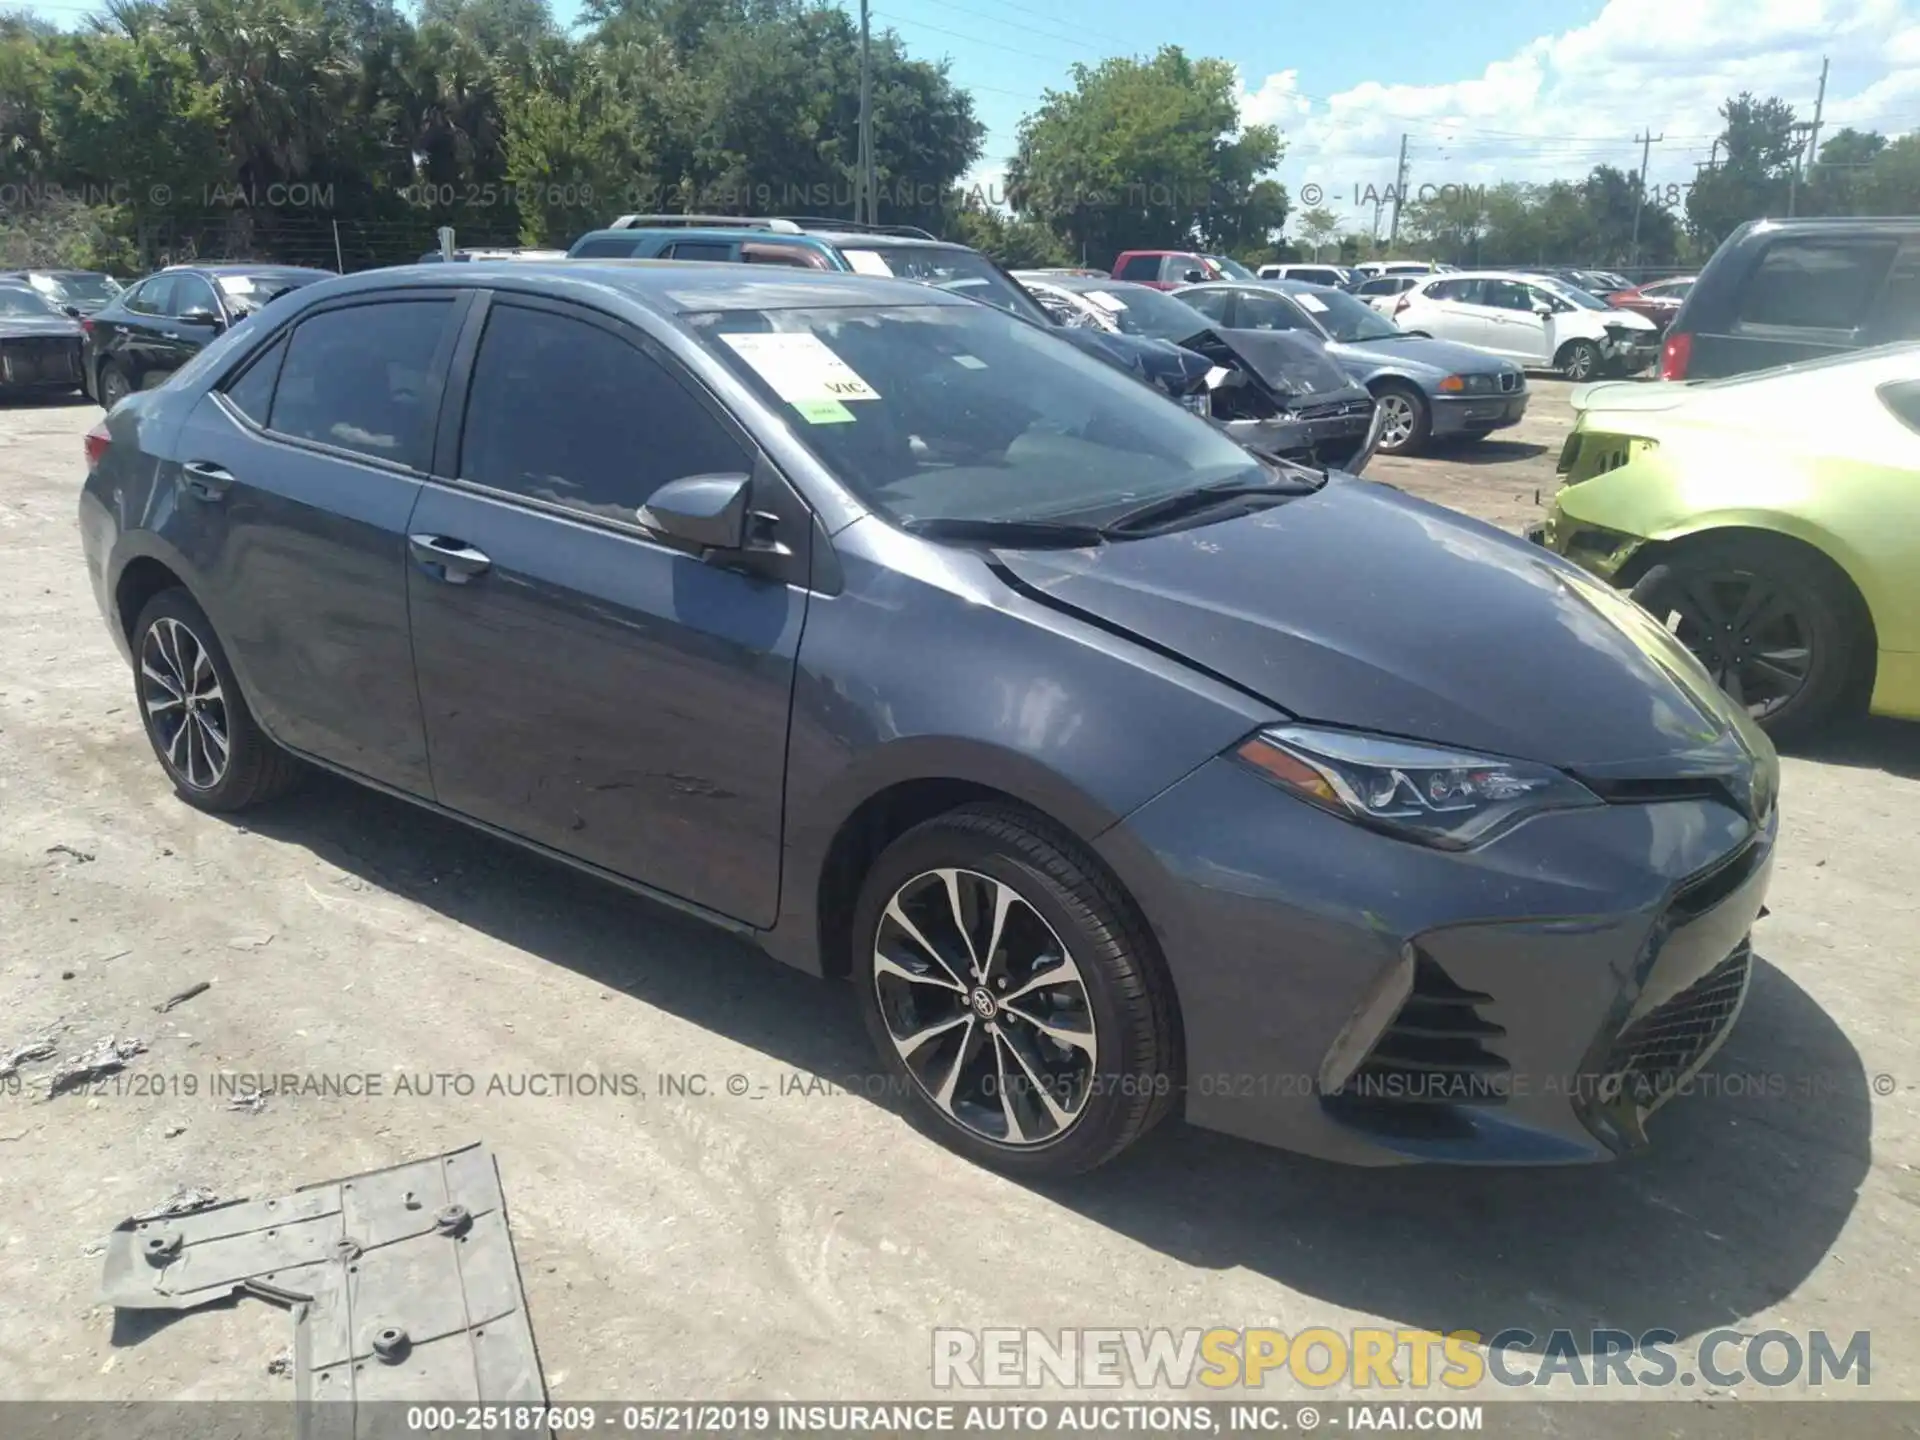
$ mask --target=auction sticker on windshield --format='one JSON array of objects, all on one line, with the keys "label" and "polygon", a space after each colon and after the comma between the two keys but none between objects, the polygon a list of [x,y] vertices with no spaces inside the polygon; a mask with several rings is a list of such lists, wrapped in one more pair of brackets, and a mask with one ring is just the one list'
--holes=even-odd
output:
[{"label": "auction sticker on windshield", "polygon": [[1327,308],[1325,302],[1313,295],[1301,293],[1294,297],[1303,308],[1316,313],[1324,313]]},{"label": "auction sticker on windshield", "polygon": [[880,253],[868,250],[846,250],[845,256],[850,266],[855,272],[869,275],[890,276],[894,274],[892,268]]},{"label": "auction sticker on windshield", "polygon": [[882,397],[817,336],[807,333],[750,333],[719,336],[771,386],[781,399],[793,405],[811,423],[831,423],[853,418],[848,413],[826,407],[846,401],[876,400]]}]

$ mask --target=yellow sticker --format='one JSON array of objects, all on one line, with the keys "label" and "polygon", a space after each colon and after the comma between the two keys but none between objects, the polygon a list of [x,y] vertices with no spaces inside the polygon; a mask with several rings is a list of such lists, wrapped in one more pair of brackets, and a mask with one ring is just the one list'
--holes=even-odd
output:
[{"label": "yellow sticker", "polygon": [[856,418],[854,413],[837,400],[803,400],[791,402],[798,413],[811,424],[832,424],[853,422]]}]

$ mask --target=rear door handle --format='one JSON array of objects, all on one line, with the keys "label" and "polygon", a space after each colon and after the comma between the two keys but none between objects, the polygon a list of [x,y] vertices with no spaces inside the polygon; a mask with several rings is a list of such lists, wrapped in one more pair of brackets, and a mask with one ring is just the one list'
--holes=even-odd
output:
[{"label": "rear door handle", "polygon": [[491,563],[489,556],[460,540],[443,536],[424,534],[413,534],[408,537],[409,550],[415,560],[434,578],[453,584],[463,584],[489,570]]},{"label": "rear door handle", "polygon": [[222,501],[235,480],[230,472],[216,465],[203,461],[190,461],[183,464],[186,486],[191,493],[204,500],[214,502]]}]

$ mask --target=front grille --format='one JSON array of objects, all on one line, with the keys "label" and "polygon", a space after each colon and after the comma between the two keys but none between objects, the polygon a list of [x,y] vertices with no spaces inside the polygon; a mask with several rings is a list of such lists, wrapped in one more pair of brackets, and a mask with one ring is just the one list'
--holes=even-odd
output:
[{"label": "front grille", "polygon": [[1492,1002],[1492,996],[1460,987],[1428,955],[1418,953],[1410,995],[1365,1060],[1340,1092],[1353,1100],[1423,1105],[1441,1104],[1503,1105],[1510,1090],[1511,1068],[1508,1061],[1487,1047],[1507,1034],[1503,1027],[1484,1018],[1478,1008]]},{"label": "front grille", "polygon": [[1728,1028],[1741,1006],[1750,974],[1752,951],[1745,942],[1693,985],[1641,1017],[1615,1039],[1600,1066],[1599,1095],[1605,1101],[1624,1098],[1647,1111],[1669,1099]]}]

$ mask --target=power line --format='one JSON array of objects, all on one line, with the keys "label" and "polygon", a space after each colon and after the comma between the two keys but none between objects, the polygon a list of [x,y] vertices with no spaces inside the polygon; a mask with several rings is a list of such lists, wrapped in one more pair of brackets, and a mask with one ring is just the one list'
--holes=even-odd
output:
[{"label": "power line", "polygon": [[990,24],[996,24],[1024,31],[1050,39],[1078,45],[1097,52],[1101,47],[1081,38],[1065,35],[991,15],[954,3],[950,0],[923,0],[923,2],[979,19]]},{"label": "power line", "polygon": [[[871,14],[876,18],[886,19],[898,23],[911,24],[944,35],[1031,58],[1037,54],[1031,47],[1019,47],[988,40],[961,32],[951,30],[911,17],[903,17],[896,14],[875,11]],[[1073,63],[1067,56],[1046,56],[1042,58],[1062,60]]]}]

